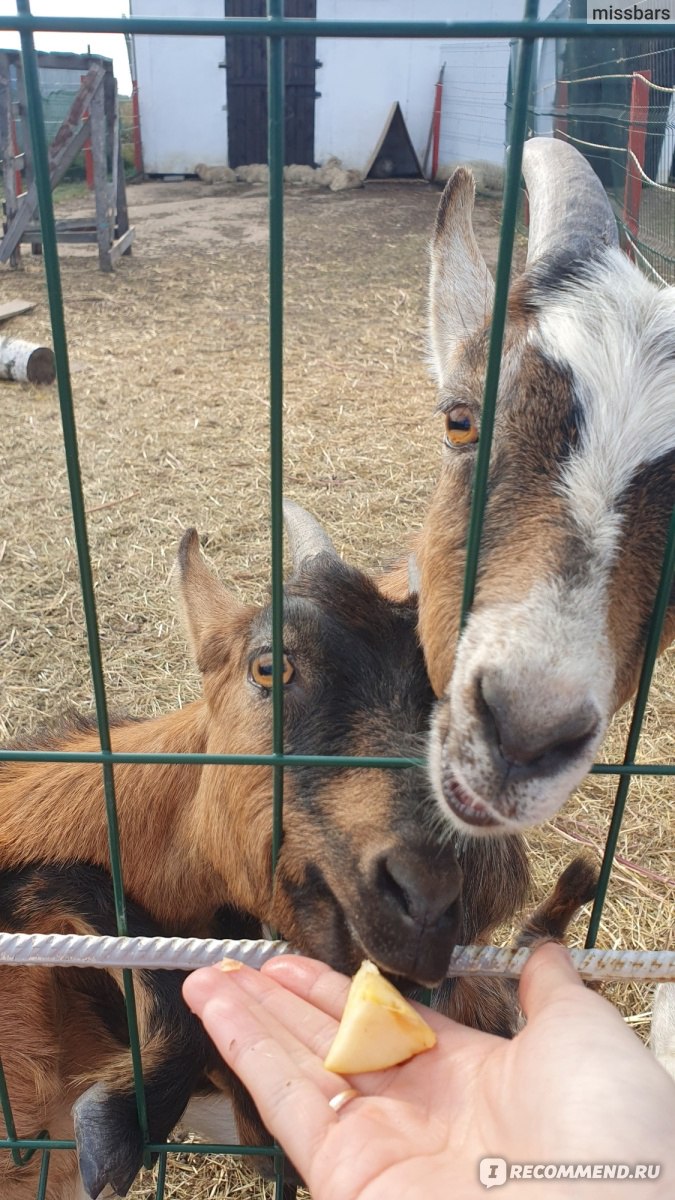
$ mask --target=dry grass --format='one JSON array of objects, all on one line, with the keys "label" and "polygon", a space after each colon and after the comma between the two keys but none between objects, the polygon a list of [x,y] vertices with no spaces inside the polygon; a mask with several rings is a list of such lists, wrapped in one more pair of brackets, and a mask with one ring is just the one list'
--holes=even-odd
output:
[{"label": "dry grass", "polygon": [[[134,254],[110,277],[101,276],[88,253],[63,257],[63,277],[83,477],[110,707],[147,715],[186,702],[197,686],[167,584],[178,537],[188,523],[208,534],[208,551],[224,580],[250,599],[264,594],[268,576],[267,357],[265,196],[255,188],[229,195],[196,183],[134,187],[129,194],[138,234]],[[387,186],[344,195],[287,193],[286,406],[285,489],[324,521],[339,548],[357,565],[371,567],[393,556],[421,521],[437,470],[440,430],[423,358],[426,241],[438,196],[431,188]],[[92,700],[56,392],[4,383],[0,470],[3,486],[3,525],[0,535],[0,645],[2,656],[0,741],[24,734],[70,703],[87,708]],[[675,876],[672,780],[636,779],[632,784],[620,844],[599,944],[654,948],[669,942]],[[583,843],[600,853],[616,783],[592,776],[555,822],[531,837],[538,896]],[[191,1157],[173,1162],[165,1195],[176,1200],[263,1196],[237,1163]],[[645,761],[674,759],[675,674],[671,660],[658,669],[639,756]],[[14,323],[17,335],[50,341],[40,261],[25,257],[22,273],[2,272],[3,296],[43,300],[38,310]],[[614,991],[640,1032],[648,1023],[650,990],[635,986]],[[492,266],[496,257],[497,206],[483,199],[478,206],[479,235]],[[623,712],[615,721],[603,752],[608,762],[621,756],[628,718]],[[155,1195],[150,1182],[138,1183],[135,1199]]]}]

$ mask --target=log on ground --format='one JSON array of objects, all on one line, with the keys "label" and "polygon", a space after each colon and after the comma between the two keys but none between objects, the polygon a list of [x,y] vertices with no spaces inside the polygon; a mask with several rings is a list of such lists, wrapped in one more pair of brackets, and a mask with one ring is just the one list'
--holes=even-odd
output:
[{"label": "log on ground", "polygon": [[51,384],[55,378],[55,363],[52,348],[37,345],[20,339],[0,335],[0,379],[43,384]]}]

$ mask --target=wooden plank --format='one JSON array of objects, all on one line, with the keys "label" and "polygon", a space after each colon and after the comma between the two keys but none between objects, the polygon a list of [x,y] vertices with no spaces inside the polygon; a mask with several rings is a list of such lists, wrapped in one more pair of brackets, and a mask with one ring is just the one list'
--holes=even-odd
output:
[{"label": "wooden plank", "polygon": [[[124,160],[122,154],[119,100],[116,82],[114,82],[114,103],[115,115],[113,131],[113,179],[112,196],[115,212],[114,233],[118,239],[128,231],[129,227]],[[131,245],[130,243],[125,253],[131,254]]]},{"label": "wooden plank", "polygon": [[112,158],[112,174],[111,197],[115,212],[114,214],[112,231],[113,237],[115,232],[118,183],[119,161],[117,150],[119,139],[119,110],[116,81],[113,80],[113,90],[111,100],[113,110],[111,136]]},{"label": "wooden plank", "polygon": [[[3,165],[3,179],[5,198],[5,207],[7,228],[15,217],[18,203],[17,199],[14,148],[12,138],[12,124],[11,95],[9,85],[9,58],[7,54],[0,54],[0,153]],[[17,245],[9,257],[12,267],[18,267],[20,262],[20,252]]]},{"label": "wooden plank", "polygon": [[27,189],[34,178],[33,156],[29,133],[28,110],[27,96],[21,58],[16,62],[16,72],[18,96],[18,114],[21,124],[23,145],[25,182]]},{"label": "wooden plank", "polygon": [[130,226],[121,237],[120,237],[111,245],[110,252],[111,261],[114,262],[121,256],[130,252],[131,246],[135,236],[135,226]]},{"label": "wooden plank", "polygon": [[[17,91],[19,96],[18,111],[22,137],[24,158],[23,181],[27,191],[31,190],[31,185],[35,188],[35,179],[33,159],[33,150],[30,137],[28,113],[28,104],[23,65],[23,57],[16,64]],[[17,210],[17,217],[21,210],[20,203]],[[32,253],[36,253],[35,246]],[[18,139],[14,138],[17,142],[18,149]]]},{"label": "wooden plank", "polygon": [[96,66],[108,72],[112,72],[112,60],[100,55],[80,54],[42,51],[38,50],[38,66],[40,70],[47,69],[68,70],[83,73],[89,70],[92,66]]},{"label": "wooden plank", "polygon": [[33,310],[36,306],[36,302],[31,302],[23,300],[15,300],[0,304],[0,322],[3,322],[13,317],[27,312]]},{"label": "wooden plank", "polygon": [[[25,230],[34,218],[37,206],[37,190],[34,181],[19,200],[15,217],[0,244],[0,262],[7,261],[15,247],[22,238]],[[89,136],[89,122],[85,121],[68,144],[62,147],[57,158],[53,160],[50,152],[50,184],[53,189],[63,176],[72,161],[82,149]]]},{"label": "wooden plank", "polygon": [[[77,231],[86,231],[96,233],[96,223],[93,217],[87,218],[78,218],[66,219],[55,222],[55,226],[57,234],[63,233],[70,230]],[[27,237],[29,235],[35,233],[39,234],[41,229],[39,224],[27,226],[23,236]]]},{"label": "wooden plank", "polygon": [[[84,244],[98,243],[97,230],[93,228],[90,230],[65,230],[57,232],[57,239],[59,243]],[[42,240],[42,233],[40,227],[34,227],[26,230],[22,236],[22,241],[28,242],[32,245],[37,244],[41,246]]]},{"label": "wooden plank", "polygon": [[112,207],[107,176],[107,147],[105,101],[103,88],[99,88],[93,96],[89,107],[91,132],[91,141],[94,175],[96,222],[99,253],[99,266],[102,271],[109,272],[113,269],[110,255],[110,249],[114,236]]}]

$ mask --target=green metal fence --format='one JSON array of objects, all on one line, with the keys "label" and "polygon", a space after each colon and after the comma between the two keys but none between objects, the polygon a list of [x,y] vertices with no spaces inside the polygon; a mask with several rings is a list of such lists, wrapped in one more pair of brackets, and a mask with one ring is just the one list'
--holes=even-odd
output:
[{"label": "green metal fence", "polygon": [[[114,787],[115,762],[266,764],[273,767],[273,858],[276,863],[282,836],[284,766],[303,765],[403,768],[411,766],[411,760],[284,755],[282,688],[273,688],[273,746],[271,755],[121,755],[112,751],[81,479],[45,131],[34,42],[34,32],[66,32],[229,36],[258,34],[268,38],[269,136],[269,293],[271,568],[273,612],[273,678],[281,679],[282,634],[283,348],[283,171],[284,39],[298,36],[443,39],[462,38],[517,39],[510,151],[506,178],[489,357],[469,535],[463,601],[463,617],[471,606],[476,578],[516,220],[523,146],[527,131],[530,82],[536,39],[560,37],[560,22],[537,20],[537,0],[526,0],[523,21],[414,22],[291,20],[283,18],[283,0],[268,0],[268,19],[230,19],[226,20],[53,18],[32,17],[28,0],[17,0],[17,16],[0,18],[0,30],[19,30],[28,98],[28,114],[43,233],[44,262],[51,316],[63,434],[101,750],[91,755],[43,751],[0,751],[0,759],[98,761],[103,772],[118,935],[126,933],[126,916]],[[631,777],[636,774],[674,774],[675,766],[636,764],[635,758],[675,565],[675,516],[674,512],[623,763],[593,766],[594,773],[620,776],[605,852],[600,884],[588,931],[587,945],[594,945]],[[283,1156],[279,1148],[214,1145],[151,1144],[148,1139],[140,1053],[131,971],[123,973],[140,1124],[145,1138],[147,1161],[152,1153],[160,1155],[155,1200],[164,1197],[167,1154],[182,1151],[274,1154],[276,1163],[276,1195],[280,1198],[283,1185]],[[17,1165],[25,1163],[36,1151],[42,1154],[36,1200],[45,1200],[51,1152],[73,1148],[74,1142],[50,1139],[48,1131],[36,1130],[32,1138],[17,1138],[4,1076],[0,1062],[0,1101],[8,1136],[0,1141],[0,1150],[10,1150]],[[566,38],[610,38],[613,28],[569,20],[564,26]],[[623,36],[644,37],[644,25],[623,25]],[[664,37],[673,38],[675,28],[664,26]]]}]

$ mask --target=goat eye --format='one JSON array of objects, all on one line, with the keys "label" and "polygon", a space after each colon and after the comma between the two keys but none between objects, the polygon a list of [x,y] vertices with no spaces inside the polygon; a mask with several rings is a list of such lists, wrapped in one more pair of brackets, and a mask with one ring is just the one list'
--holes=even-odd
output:
[{"label": "goat eye", "polygon": [[[270,690],[273,684],[273,663],[272,652],[261,654],[251,662],[249,670],[249,678],[260,687]],[[288,656],[284,654],[283,659],[283,667],[282,681],[285,686],[292,680],[295,672],[294,666]]]},{"label": "goat eye", "polygon": [[461,404],[457,404],[452,407],[445,416],[446,430],[445,443],[452,446],[460,446],[472,444],[478,441],[478,431],[474,417],[468,406]]}]

